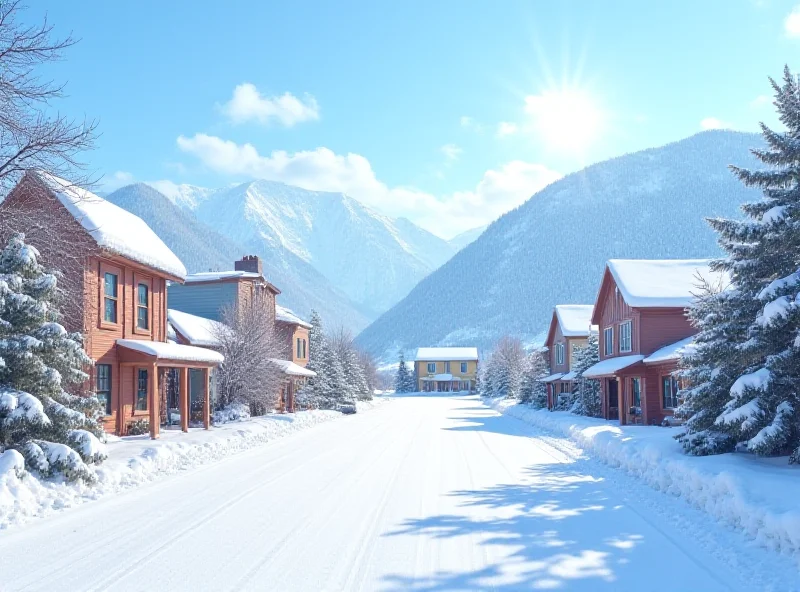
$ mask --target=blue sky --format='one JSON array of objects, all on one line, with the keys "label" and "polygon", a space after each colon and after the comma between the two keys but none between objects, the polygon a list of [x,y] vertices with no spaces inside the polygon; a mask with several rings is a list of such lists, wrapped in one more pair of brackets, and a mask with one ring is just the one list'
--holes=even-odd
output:
[{"label": "blue sky", "polygon": [[57,106],[66,113],[99,118],[102,138],[87,160],[110,189],[129,181],[164,181],[215,187],[262,176],[317,190],[345,191],[384,214],[407,217],[445,237],[495,219],[559,176],[613,156],[681,139],[710,126],[755,131],[759,120],[773,121],[767,76],[780,76],[785,62],[800,70],[800,5],[795,1],[755,0],[560,2],[460,2],[456,1],[348,2],[141,1],[137,2],[32,2],[25,18],[36,19],[46,12],[59,33],[71,32],[82,41],[46,74],[67,83],[69,96]]}]

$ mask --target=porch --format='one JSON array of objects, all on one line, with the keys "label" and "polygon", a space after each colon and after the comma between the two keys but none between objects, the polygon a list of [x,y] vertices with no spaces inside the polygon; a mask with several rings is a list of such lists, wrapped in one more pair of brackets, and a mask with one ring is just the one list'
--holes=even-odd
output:
[{"label": "porch", "polygon": [[169,427],[177,422],[182,432],[188,432],[193,408],[205,430],[210,428],[211,384],[211,371],[223,361],[223,356],[217,352],[204,348],[168,343],[139,340],[118,339],[116,343],[120,372],[120,411],[117,415],[117,434],[127,434],[132,423],[143,420],[148,421],[150,439],[158,439],[162,426]]},{"label": "porch", "polygon": [[456,376],[455,377],[451,374],[441,374],[421,378],[422,388],[422,392],[471,392],[472,388],[472,380]]},{"label": "porch", "polygon": [[296,408],[295,401],[297,392],[305,385],[308,379],[316,376],[316,372],[287,360],[271,359],[270,361],[278,367],[283,375],[283,379],[280,386],[277,410],[281,413],[294,413]]}]

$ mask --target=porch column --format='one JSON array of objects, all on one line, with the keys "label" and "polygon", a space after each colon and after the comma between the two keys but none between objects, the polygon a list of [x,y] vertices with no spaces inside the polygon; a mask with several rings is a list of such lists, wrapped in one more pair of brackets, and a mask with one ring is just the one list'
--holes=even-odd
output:
[{"label": "porch column", "polygon": [[204,427],[206,430],[210,429],[210,372],[209,368],[202,368],[204,388],[203,419]]},{"label": "porch column", "polygon": [[295,413],[295,379],[290,379],[287,388],[287,409],[289,413]]},{"label": "porch column", "polygon": [[179,402],[181,421],[181,430],[184,432],[188,432],[190,411],[189,396],[189,369],[186,367],[180,369],[180,377],[179,381],[180,385]]},{"label": "porch column", "polygon": [[156,363],[150,365],[150,402],[149,411],[150,431],[151,439],[156,439],[159,437],[160,423],[160,401],[158,383],[158,367]]}]

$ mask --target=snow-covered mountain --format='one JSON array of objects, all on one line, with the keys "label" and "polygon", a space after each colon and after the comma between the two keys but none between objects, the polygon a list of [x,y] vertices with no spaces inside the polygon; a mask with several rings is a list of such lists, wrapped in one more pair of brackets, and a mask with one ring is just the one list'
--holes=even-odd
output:
[{"label": "snow-covered mountain", "polygon": [[531,341],[540,340],[548,324],[553,305],[562,303],[593,304],[605,261],[610,258],[690,258],[720,255],[715,236],[703,218],[713,216],[738,216],[739,204],[759,197],[756,191],[745,187],[728,171],[728,165],[757,166],[748,149],[762,145],[758,135],[726,131],[708,131],[674,143],[601,162],[551,184],[516,209],[494,222],[481,236],[417,285],[411,293],[362,332],[357,341],[375,354],[394,358],[398,347],[410,348],[435,345],[488,345],[507,332]]},{"label": "snow-covered mountain", "polygon": [[450,239],[448,242],[456,251],[459,251],[476,240],[486,229],[489,225],[483,225],[463,232]]},{"label": "snow-covered mountain", "polygon": [[393,219],[380,215],[345,194],[311,191],[275,182],[259,180],[220,190],[199,203],[195,211],[197,217],[224,235],[238,242],[271,253],[274,264],[286,266],[294,264],[288,254],[314,268],[365,311],[376,316],[400,300],[424,277],[447,260],[456,250],[447,242],[403,219]]},{"label": "snow-covered mountain", "polygon": [[182,208],[193,210],[210,196],[218,190],[189,184],[176,184],[170,181],[156,181],[146,183],[164,195],[174,204]]},{"label": "snow-covered mountain", "polygon": [[263,241],[239,241],[218,232],[212,226],[198,220],[189,208],[177,206],[172,200],[149,185],[140,183],[124,187],[108,195],[106,199],[142,218],[182,261],[190,272],[232,269],[234,261],[246,254],[257,254],[264,260],[265,274],[283,292],[277,297],[280,303],[306,317],[315,308],[332,325],[342,324],[354,331],[361,330],[374,316],[369,315],[330,282],[310,264],[280,246],[269,246]]}]

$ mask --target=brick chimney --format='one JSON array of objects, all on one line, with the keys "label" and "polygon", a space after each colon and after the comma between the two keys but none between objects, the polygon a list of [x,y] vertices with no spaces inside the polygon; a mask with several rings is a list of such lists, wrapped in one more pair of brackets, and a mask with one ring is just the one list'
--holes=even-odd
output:
[{"label": "brick chimney", "polygon": [[240,260],[235,262],[235,270],[256,273],[263,276],[263,264],[259,257],[254,255],[247,255]]}]

